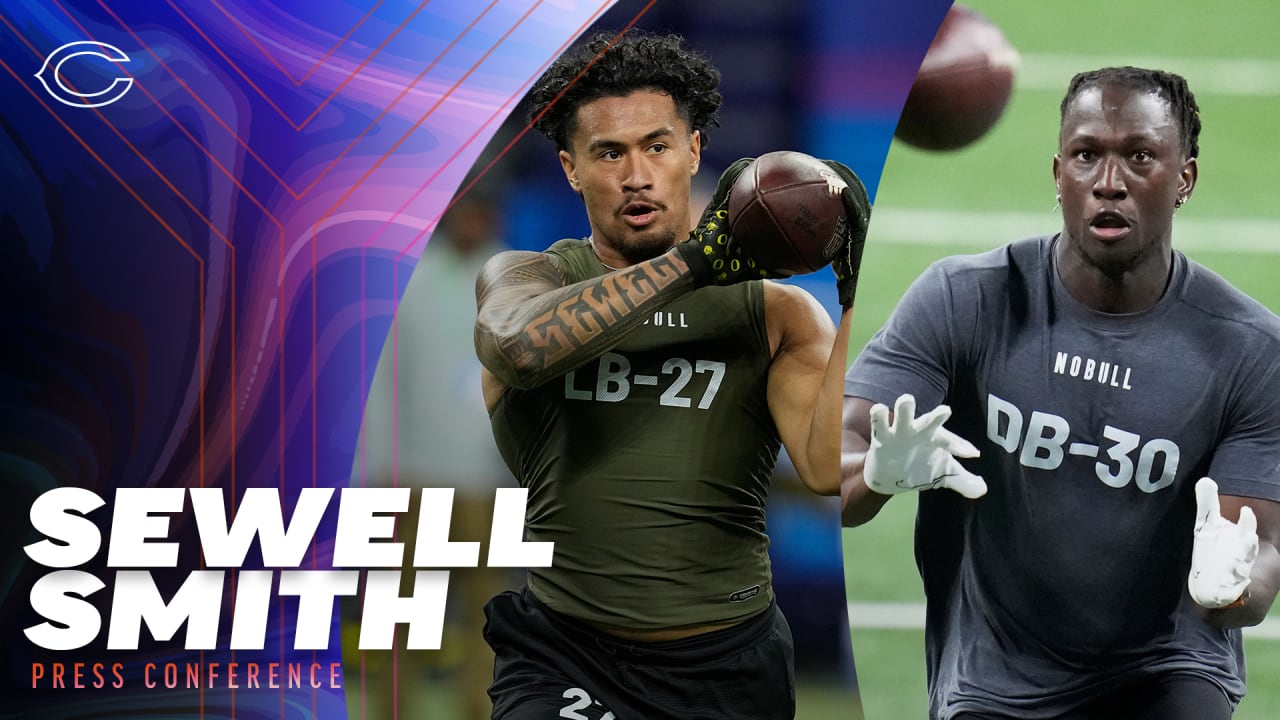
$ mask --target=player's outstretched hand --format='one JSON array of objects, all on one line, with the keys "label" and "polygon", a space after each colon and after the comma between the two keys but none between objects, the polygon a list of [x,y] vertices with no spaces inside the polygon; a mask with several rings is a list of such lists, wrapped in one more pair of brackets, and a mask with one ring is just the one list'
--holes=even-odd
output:
[{"label": "player's outstretched hand", "polygon": [[1259,547],[1255,516],[1250,508],[1242,507],[1238,523],[1234,523],[1221,516],[1217,485],[1211,478],[1203,477],[1195,485],[1195,494],[1197,507],[1191,568],[1188,579],[1188,586],[1191,596],[1196,603],[1206,608],[1215,609],[1230,606],[1242,598],[1249,583],[1252,569]]},{"label": "player's outstretched hand", "polygon": [[945,429],[943,425],[952,413],[950,407],[942,404],[920,417],[915,417],[915,398],[908,393],[896,399],[892,423],[887,406],[879,403],[870,409],[871,437],[864,464],[863,478],[868,487],[875,492],[889,495],[935,488],[950,488],[971,500],[987,493],[987,485],[981,477],[964,469],[956,458],[978,458],[979,450],[966,440]]},{"label": "player's outstretched hand", "polygon": [[728,285],[747,280],[780,277],[768,271],[744,253],[741,247],[735,244],[729,232],[727,210],[730,191],[740,174],[752,162],[753,158],[743,158],[734,162],[722,173],[712,197],[689,238],[675,246],[675,251],[682,257],[693,273],[697,286],[710,284]]},{"label": "player's outstretched hand", "polygon": [[832,160],[822,160],[843,181],[845,188],[840,192],[845,211],[845,221],[837,230],[843,235],[843,244],[832,261],[832,268],[837,278],[838,299],[843,308],[849,309],[854,299],[871,210],[871,206],[865,186],[853,171],[842,163]]}]

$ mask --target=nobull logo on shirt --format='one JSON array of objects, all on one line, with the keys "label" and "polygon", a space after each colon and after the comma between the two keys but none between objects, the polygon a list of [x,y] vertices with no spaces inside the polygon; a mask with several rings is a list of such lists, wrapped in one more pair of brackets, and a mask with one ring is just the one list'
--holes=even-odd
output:
[{"label": "nobull logo on shirt", "polygon": [[660,311],[654,313],[652,317],[645,320],[642,325],[651,325],[657,327],[680,328],[689,328],[684,312],[666,312]]},{"label": "nobull logo on shirt", "polygon": [[1115,363],[1063,352],[1057,352],[1052,371],[1056,374],[1109,386],[1127,391],[1132,389],[1131,382],[1131,367],[1126,367]]}]

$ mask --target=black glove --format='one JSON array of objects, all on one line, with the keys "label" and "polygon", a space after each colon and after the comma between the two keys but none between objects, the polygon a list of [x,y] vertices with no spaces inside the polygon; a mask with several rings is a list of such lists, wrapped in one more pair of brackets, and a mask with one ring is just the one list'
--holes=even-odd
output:
[{"label": "black glove", "polygon": [[712,284],[728,285],[747,280],[779,277],[760,266],[737,246],[729,234],[727,215],[728,198],[735,181],[753,159],[743,158],[732,163],[722,174],[711,199],[688,239],[676,245],[674,249],[691,269],[697,286]]},{"label": "black glove", "polygon": [[843,244],[832,261],[832,267],[837,279],[838,300],[844,309],[850,308],[854,300],[871,209],[871,205],[864,185],[853,171],[842,163],[832,160],[823,160],[845,183],[846,187],[841,194],[846,216],[845,221],[837,227],[837,232],[844,237]]}]

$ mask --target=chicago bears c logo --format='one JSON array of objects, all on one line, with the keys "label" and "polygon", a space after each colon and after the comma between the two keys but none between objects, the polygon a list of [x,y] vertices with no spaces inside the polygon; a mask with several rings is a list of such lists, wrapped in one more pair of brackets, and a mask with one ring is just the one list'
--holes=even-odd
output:
[{"label": "chicago bears c logo", "polygon": [[62,81],[61,66],[75,57],[87,55],[95,56],[114,63],[128,62],[130,58],[121,50],[112,45],[96,41],[75,41],[60,46],[47,56],[36,77],[52,97],[62,103],[74,107],[99,107],[111,104],[122,98],[133,85],[133,78],[117,77],[106,88],[92,92],[83,92],[69,87]]}]

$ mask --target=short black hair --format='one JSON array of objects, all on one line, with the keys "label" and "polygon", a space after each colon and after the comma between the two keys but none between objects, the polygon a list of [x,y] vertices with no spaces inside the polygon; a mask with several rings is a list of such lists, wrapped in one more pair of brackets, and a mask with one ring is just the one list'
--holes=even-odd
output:
[{"label": "short black hair", "polygon": [[541,76],[529,94],[529,119],[534,127],[553,141],[559,150],[567,150],[577,122],[577,111],[582,105],[603,97],[622,97],[641,90],[655,90],[671,97],[681,118],[688,122],[691,130],[700,132],[703,147],[708,143],[707,128],[719,125],[718,112],[723,98],[717,89],[721,74],[703,55],[683,47],[683,37],[677,34],[656,35],[633,30],[619,38],[616,33],[601,32],[564,54]]},{"label": "short black hair", "polygon": [[1060,129],[1069,105],[1083,90],[1111,85],[1118,85],[1157,94],[1169,103],[1173,115],[1179,125],[1183,154],[1188,158],[1197,158],[1199,154],[1198,139],[1201,128],[1199,109],[1194,96],[1183,77],[1174,73],[1128,66],[1118,67],[1108,67],[1077,74],[1072,79],[1060,107]]}]

